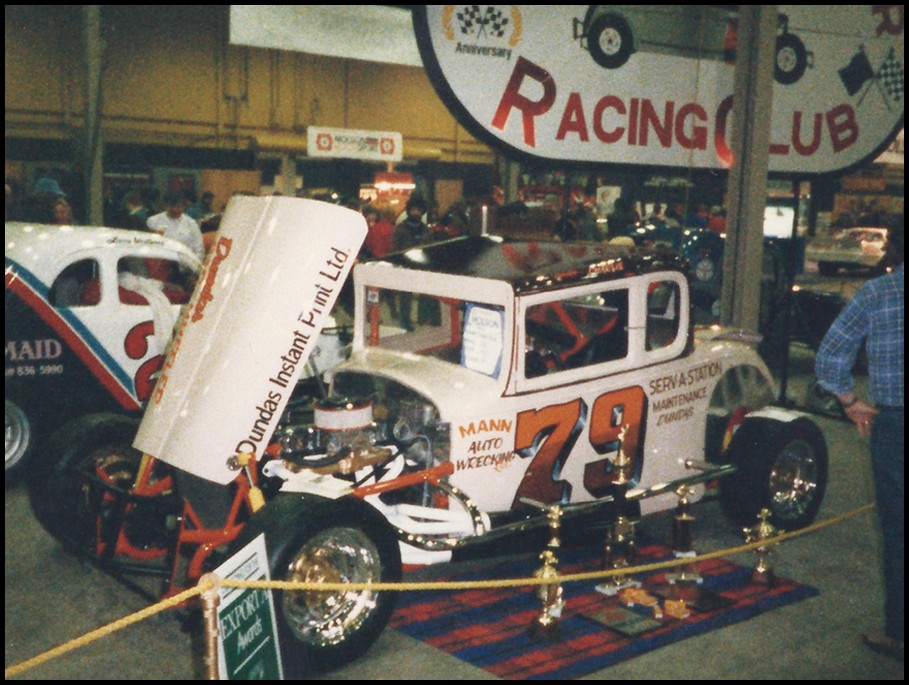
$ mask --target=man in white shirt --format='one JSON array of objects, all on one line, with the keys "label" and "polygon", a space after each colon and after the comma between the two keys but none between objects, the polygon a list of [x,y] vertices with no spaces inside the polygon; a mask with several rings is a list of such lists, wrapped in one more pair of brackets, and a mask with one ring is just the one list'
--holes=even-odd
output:
[{"label": "man in white shirt", "polygon": [[180,241],[193,251],[200,260],[204,260],[205,254],[200,226],[196,221],[184,213],[185,207],[185,200],[183,194],[176,190],[168,190],[163,196],[165,211],[152,216],[147,220],[147,225],[150,230],[166,237]]}]

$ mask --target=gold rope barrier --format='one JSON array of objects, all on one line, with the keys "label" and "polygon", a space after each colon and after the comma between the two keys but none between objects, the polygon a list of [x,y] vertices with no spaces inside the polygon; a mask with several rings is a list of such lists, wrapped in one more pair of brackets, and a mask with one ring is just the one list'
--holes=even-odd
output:
[{"label": "gold rope barrier", "polygon": [[[258,588],[280,590],[346,590],[403,591],[450,590],[518,587],[599,579],[619,574],[632,575],[747,552],[804,535],[838,523],[874,509],[875,504],[868,504],[850,512],[812,524],[796,531],[782,533],[776,536],[718,551],[632,567],[548,577],[471,581],[439,581],[380,583],[328,583],[221,579],[220,584],[227,587]],[[80,647],[85,646],[114,632],[178,605],[214,587],[215,583],[211,574],[206,574],[197,586],[107,625],[25,661],[5,669],[5,678],[12,677]]]}]

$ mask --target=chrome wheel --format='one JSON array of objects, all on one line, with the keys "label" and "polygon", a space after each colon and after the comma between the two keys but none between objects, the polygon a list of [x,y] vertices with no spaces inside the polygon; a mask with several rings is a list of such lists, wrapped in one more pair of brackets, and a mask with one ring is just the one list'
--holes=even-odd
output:
[{"label": "chrome wheel", "polygon": [[18,466],[19,466],[29,450],[32,438],[31,431],[31,425],[24,411],[13,401],[5,399],[5,473]]},{"label": "chrome wheel", "polygon": [[771,469],[768,484],[771,501],[771,508],[775,516],[781,520],[787,521],[801,518],[811,507],[818,491],[819,479],[819,469],[813,446],[808,441],[800,440],[788,444],[778,456]]},{"label": "chrome wheel", "polygon": [[[351,528],[327,528],[309,539],[299,550],[287,566],[285,580],[300,582],[352,583],[380,582],[382,576],[382,565],[379,551],[366,532]],[[377,593],[366,590],[336,591],[312,591],[283,592],[282,607],[288,626],[298,640],[314,646],[325,646],[340,643],[350,634],[358,631],[376,609]]]}]

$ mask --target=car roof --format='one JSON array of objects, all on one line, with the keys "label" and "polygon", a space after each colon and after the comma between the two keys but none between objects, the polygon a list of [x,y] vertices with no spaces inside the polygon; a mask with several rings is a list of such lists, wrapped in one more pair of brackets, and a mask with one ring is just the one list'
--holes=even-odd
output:
[{"label": "car roof", "polygon": [[586,242],[533,241],[488,236],[466,236],[427,245],[392,254],[367,264],[385,265],[419,271],[476,277],[508,282],[519,293],[558,288],[573,284],[615,279],[664,270],[686,271],[686,263],[676,252],[661,248],[643,248]]},{"label": "car roof", "polygon": [[151,232],[96,226],[68,226],[23,222],[5,222],[5,257],[36,273],[67,260],[71,254],[93,249],[102,250],[114,246],[134,249],[141,253],[142,249],[164,250],[171,253],[176,257],[178,253],[191,263],[198,264],[198,258],[182,243]]}]

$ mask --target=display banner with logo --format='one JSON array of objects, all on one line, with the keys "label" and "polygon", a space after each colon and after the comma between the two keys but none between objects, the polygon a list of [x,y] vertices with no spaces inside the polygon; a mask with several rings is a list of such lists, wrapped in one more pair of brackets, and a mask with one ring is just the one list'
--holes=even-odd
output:
[{"label": "display banner with logo", "polygon": [[[738,22],[734,6],[632,5],[433,5],[414,8],[414,26],[424,64],[438,93],[457,118],[473,135],[510,154],[555,162],[579,162],[717,169],[731,166],[731,121]],[[804,176],[831,173],[871,161],[902,128],[904,107],[903,43],[904,5],[779,5],[776,37],[769,172]]]},{"label": "display banner with logo", "polygon": [[309,126],[307,130],[307,154],[311,157],[328,157],[395,162],[402,161],[402,135],[398,132],[376,131],[330,128]]},{"label": "display banner with logo", "polygon": [[237,476],[229,460],[240,451],[261,455],[273,433],[354,262],[368,229],[361,213],[324,202],[298,198],[237,196],[231,199],[191,299],[174,334],[133,446],[182,470],[223,485]]}]

